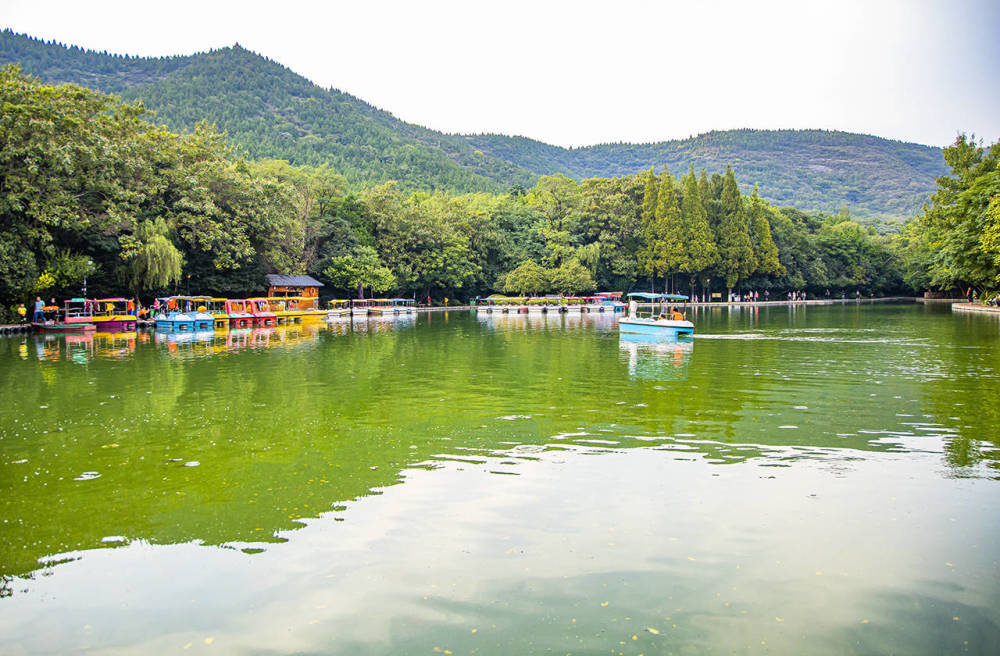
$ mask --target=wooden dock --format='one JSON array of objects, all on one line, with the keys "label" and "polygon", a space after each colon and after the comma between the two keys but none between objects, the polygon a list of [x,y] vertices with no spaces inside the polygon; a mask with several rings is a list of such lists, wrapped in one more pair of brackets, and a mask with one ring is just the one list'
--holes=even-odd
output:
[{"label": "wooden dock", "polygon": [[10,334],[31,332],[32,328],[31,323],[27,323],[23,324],[18,324],[0,325],[0,334]]}]

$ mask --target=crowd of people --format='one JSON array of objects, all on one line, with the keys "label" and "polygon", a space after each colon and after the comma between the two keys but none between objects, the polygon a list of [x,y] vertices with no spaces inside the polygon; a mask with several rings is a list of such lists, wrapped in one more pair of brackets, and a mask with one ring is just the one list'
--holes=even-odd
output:
[{"label": "crowd of people", "polygon": [[[729,296],[729,302],[751,302],[770,301],[770,290],[765,290],[762,294],[758,291],[752,290],[745,293],[731,292]],[[786,300],[790,302],[808,301],[808,293],[804,290],[790,290],[785,296]],[[841,289],[839,298],[843,300],[847,299],[847,292]],[[852,298],[861,299],[862,297],[860,290],[856,290]],[[827,288],[824,295],[828,301],[831,297],[831,292]]]}]

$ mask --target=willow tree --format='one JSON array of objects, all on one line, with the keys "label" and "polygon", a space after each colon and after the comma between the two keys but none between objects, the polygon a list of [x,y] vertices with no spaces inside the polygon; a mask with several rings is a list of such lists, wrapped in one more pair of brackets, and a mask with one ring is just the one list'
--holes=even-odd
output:
[{"label": "willow tree", "polygon": [[163,218],[141,221],[133,234],[121,237],[122,251],[121,255],[126,264],[129,286],[136,296],[142,291],[164,289],[181,279],[184,259],[181,253],[169,238],[169,227]]}]

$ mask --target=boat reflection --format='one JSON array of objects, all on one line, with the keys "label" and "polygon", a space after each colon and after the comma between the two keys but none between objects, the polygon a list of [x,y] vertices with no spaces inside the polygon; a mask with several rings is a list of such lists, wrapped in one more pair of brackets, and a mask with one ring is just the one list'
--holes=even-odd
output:
[{"label": "boat reflection", "polygon": [[388,314],[384,315],[354,316],[350,322],[336,321],[329,322],[330,327],[349,327],[349,332],[360,333],[383,333],[414,326],[416,322],[415,315],[411,314]]},{"label": "boat reflection", "polygon": [[150,345],[172,357],[200,357],[218,355],[249,349],[288,348],[315,343],[321,334],[340,335],[363,333],[386,333],[414,326],[417,322],[413,315],[392,315],[383,317],[365,317],[363,321],[305,321],[274,326],[228,327],[206,330],[182,331],[170,330],[108,331],[74,334],[39,334],[23,337],[16,351],[22,360],[33,359],[39,361],[67,361],[77,364],[85,364],[97,360],[118,360],[133,357],[139,345]]},{"label": "boat reflection", "polygon": [[688,368],[693,351],[694,340],[688,335],[664,334],[631,334],[621,333],[619,340],[619,348],[628,358],[628,371],[630,379],[664,381],[687,381]]},{"label": "boat reflection", "polygon": [[480,325],[489,330],[515,331],[520,330],[575,330],[583,328],[604,332],[614,329],[617,323],[618,315],[614,313],[583,313],[579,312],[551,313],[531,312],[533,313],[476,313],[476,319]]}]

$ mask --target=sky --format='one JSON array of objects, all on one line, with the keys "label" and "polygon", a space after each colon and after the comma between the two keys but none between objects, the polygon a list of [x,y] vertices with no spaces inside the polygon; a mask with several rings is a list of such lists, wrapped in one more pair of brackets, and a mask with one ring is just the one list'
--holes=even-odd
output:
[{"label": "sky", "polygon": [[654,142],[732,128],[830,128],[938,146],[952,143],[959,132],[974,133],[990,144],[1000,138],[1000,0],[782,0],[592,1],[363,0],[314,2],[93,0],[0,0],[0,26],[47,40],[108,52],[146,56],[193,53],[239,44],[284,65],[320,85],[350,93],[406,121],[449,133],[497,133],[523,136],[566,147],[609,142]]}]

